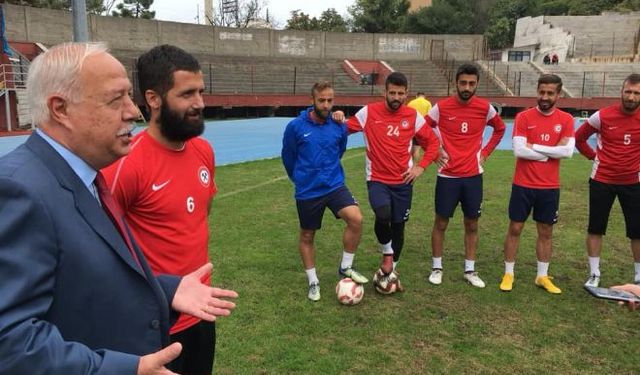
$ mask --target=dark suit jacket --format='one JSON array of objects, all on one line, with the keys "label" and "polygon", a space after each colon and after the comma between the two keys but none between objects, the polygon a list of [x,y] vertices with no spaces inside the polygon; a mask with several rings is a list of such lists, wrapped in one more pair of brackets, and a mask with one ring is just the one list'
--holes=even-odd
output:
[{"label": "dark suit jacket", "polygon": [[159,350],[168,343],[168,331],[174,315],[169,309],[180,279],[170,276],[155,278],[138,250],[142,268],[137,265],[123,239],[97,201],[63,158],[39,135],[34,134],[22,146],[0,159],[0,374],[74,374],[135,374],[140,356]]}]

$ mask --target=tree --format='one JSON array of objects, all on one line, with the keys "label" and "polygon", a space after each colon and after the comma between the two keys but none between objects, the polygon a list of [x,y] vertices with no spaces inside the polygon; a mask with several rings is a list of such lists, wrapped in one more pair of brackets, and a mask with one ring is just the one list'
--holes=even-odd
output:
[{"label": "tree", "polygon": [[431,7],[419,9],[415,12],[410,13],[407,17],[406,25],[403,31],[411,33],[444,34],[479,34],[484,32],[488,19],[488,14],[491,4],[496,0],[480,0],[476,1],[454,0],[434,0]]},{"label": "tree", "polygon": [[291,30],[322,31],[348,32],[348,24],[340,14],[333,8],[323,11],[319,20],[315,17],[312,18],[307,14],[298,10],[291,11],[291,18],[287,22],[286,29]]},{"label": "tree", "polygon": [[567,0],[569,7],[568,11],[569,15],[598,15],[604,10],[608,10],[614,8],[617,4],[621,2],[620,0]]},{"label": "tree", "polygon": [[352,18],[352,31],[358,32],[379,33],[396,33],[403,30],[408,11],[411,3],[407,0],[356,0],[356,3],[347,9]]},{"label": "tree", "polygon": [[333,8],[329,8],[322,12],[319,20],[321,31],[343,32],[348,32],[348,24],[346,20]]},{"label": "tree", "polygon": [[155,16],[155,11],[151,11],[150,8],[154,0],[122,0],[122,2],[116,5],[116,10],[112,11],[112,16],[128,18],[134,18],[153,19]]},{"label": "tree", "polygon": [[623,12],[636,11],[640,11],[640,0],[624,0],[618,4],[613,8],[614,10]]},{"label": "tree", "polygon": [[515,28],[517,19],[522,17],[539,15],[537,12],[538,0],[497,0],[491,10],[489,20],[489,26],[484,34],[488,41],[489,47],[499,49],[507,47],[513,44],[513,40],[515,35]]},{"label": "tree", "polygon": [[[237,0],[236,2],[224,0],[219,0],[217,10],[227,9],[231,11],[224,13],[221,11],[216,12],[213,20],[209,20],[210,23],[216,26],[228,27],[245,28],[249,27],[254,22],[260,21],[260,14],[267,4],[264,0]],[[232,5],[238,5],[236,7]]]},{"label": "tree", "polygon": [[309,15],[304,13],[299,10],[291,10],[291,16],[287,22],[286,29],[291,30],[306,30],[304,31],[319,30],[320,28],[320,23],[316,17],[311,18]]}]

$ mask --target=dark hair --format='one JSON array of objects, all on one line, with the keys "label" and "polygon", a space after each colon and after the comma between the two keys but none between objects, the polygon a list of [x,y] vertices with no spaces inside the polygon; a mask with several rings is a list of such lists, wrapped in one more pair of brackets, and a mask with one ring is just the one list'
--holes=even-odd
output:
[{"label": "dark hair", "polygon": [[165,45],[156,46],[139,57],[136,64],[137,69],[139,90],[143,97],[145,92],[150,89],[154,91],[163,97],[173,86],[173,72],[182,70],[195,73],[201,70],[199,63],[194,57],[185,51],[175,46],[165,44]]},{"label": "dark hair", "polygon": [[311,93],[312,97],[315,97],[315,94],[325,90],[328,89],[333,89],[333,85],[330,82],[326,81],[319,81],[314,84],[311,90]]},{"label": "dark hair", "polygon": [[390,84],[391,84],[404,87],[406,89],[408,86],[408,82],[406,77],[403,73],[399,72],[392,72],[392,73],[388,75],[385,81],[385,89],[387,89]]},{"label": "dark hair", "polygon": [[419,90],[416,94],[416,96],[422,96],[420,95],[425,96],[425,93],[420,91]]},{"label": "dark hair", "polygon": [[640,74],[636,73],[633,73],[628,76],[627,76],[623,82],[623,86],[627,83],[633,84],[634,85],[640,83]]},{"label": "dark hair", "polygon": [[538,87],[542,84],[555,84],[557,85],[556,90],[558,93],[561,92],[563,85],[562,80],[558,75],[554,74],[543,74],[539,77],[538,82]]},{"label": "dark hair", "polygon": [[479,81],[479,71],[476,65],[468,63],[464,64],[460,65],[457,71],[455,76],[456,82],[457,82],[460,75],[464,74],[471,75],[475,75]]}]

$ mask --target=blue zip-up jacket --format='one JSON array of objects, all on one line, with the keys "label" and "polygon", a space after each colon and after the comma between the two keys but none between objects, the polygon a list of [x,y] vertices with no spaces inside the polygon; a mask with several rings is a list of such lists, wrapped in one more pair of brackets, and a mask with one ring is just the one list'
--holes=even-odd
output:
[{"label": "blue zip-up jacket", "polygon": [[316,124],[310,119],[311,106],[286,126],[283,139],[283,146],[281,154],[283,163],[289,177],[295,185],[295,198],[299,200],[313,199],[327,194],[344,185],[345,181],[344,173],[340,160],[346,149],[348,134],[346,124],[339,124],[332,120],[330,114],[324,124]]}]

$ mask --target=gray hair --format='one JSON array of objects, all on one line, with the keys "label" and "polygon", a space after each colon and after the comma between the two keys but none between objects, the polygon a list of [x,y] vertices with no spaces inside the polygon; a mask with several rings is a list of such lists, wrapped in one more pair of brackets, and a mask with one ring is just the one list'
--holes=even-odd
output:
[{"label": "gray hair", "polygon": [[64,43],[55,46],[34,59],[29,68],[27,83],[27,95],[33,123],[39,125],[48,120],[50,115],[47,105],[47,98],[54,93],[62,96],[68,100],[76,102],[80,100],[82,93],[82,88],[79,81],[81,71],[84,63],[88,57],[109,51],[104,43]]}]

